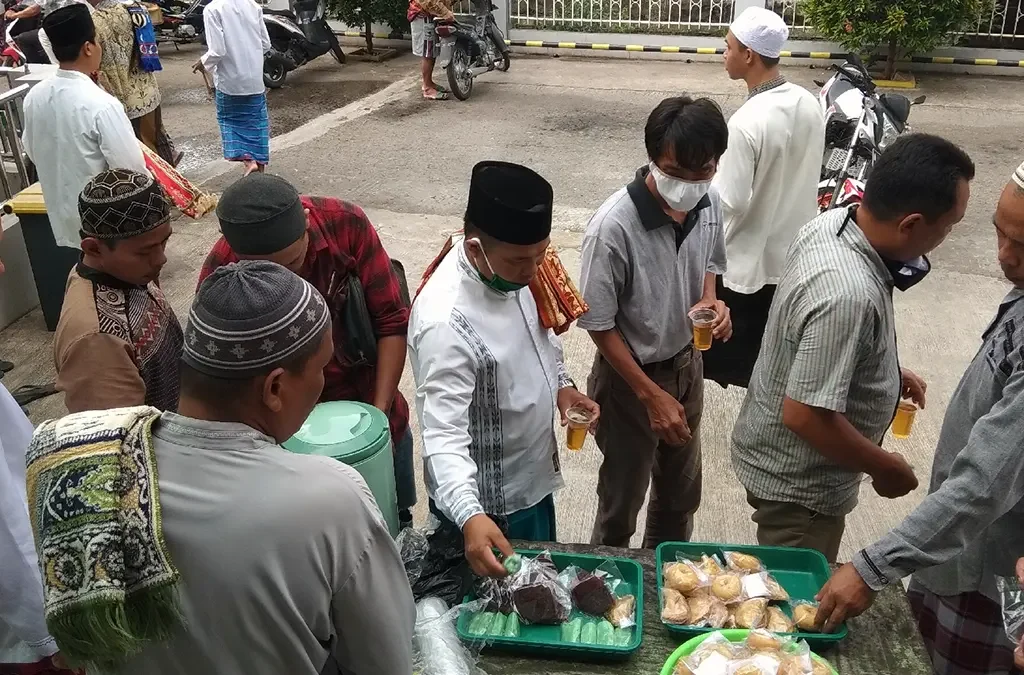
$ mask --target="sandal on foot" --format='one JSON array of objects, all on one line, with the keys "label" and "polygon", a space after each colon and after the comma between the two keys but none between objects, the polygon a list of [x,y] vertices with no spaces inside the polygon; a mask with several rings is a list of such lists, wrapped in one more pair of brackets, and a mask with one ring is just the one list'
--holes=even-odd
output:
[{"label": "sandal on foot", "polygon": [[449,100],[450,96],[450,93],[439,89],[435,93],[434,95],[428,95],[425,91],[423,94],[423,98],[429,100],[435,100],[440,101]]}]

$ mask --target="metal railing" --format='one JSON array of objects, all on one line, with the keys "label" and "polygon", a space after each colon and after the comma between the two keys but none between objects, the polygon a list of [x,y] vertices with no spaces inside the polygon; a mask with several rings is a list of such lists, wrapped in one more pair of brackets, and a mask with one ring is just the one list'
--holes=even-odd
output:
[{"label": "metal railing", "polygon": [[[6,201],[30,184],[25,160],[25,156],[20,137],[22,130],[23,111],[22,104],[25,96],[30,89],[29,85],[23,84],[0,94],[0,165],[0,201]],[[18,182],[9,173],[12,166]]]},{"label": "metal railing", "polygon": [[989,38],[1017,39],[1024,38],[1024,2],[1020,0],[992,0],[991,4],[979,18],[977,28],[973,31],[968,32],[968,35]]},{"label": "metal railing", "polygon": [[801,6],[803,3],[799,0],[767,0],[766,7],[782,16],[786,23],[790,28],[809,30],[811,26],[804,14]]},{"label": "metal railing", "polygon": [[733,19],[733,0],[510,0],[510,20],[515,28],[544,28],[564,30],[580,30],[590,32],[618,32],[633,31],[649,33],[675,33],[726,29]]}]

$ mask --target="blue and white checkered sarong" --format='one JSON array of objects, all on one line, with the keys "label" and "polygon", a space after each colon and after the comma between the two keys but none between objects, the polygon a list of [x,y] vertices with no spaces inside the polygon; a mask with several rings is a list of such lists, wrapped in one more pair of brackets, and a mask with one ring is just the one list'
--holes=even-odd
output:
[{"label": "blue and white checkered sarong", "polygon": [[224,155],[225,159],[236,161],[251,160],[264,165],[269,164],[269,149],[270,127],[265,94],[245,95],[229,95],[217,90],[215,99]]}]

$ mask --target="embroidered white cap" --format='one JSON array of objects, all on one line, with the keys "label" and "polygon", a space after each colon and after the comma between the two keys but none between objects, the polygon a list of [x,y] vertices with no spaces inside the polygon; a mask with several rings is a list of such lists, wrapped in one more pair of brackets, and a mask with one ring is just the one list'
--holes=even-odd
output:
[{"label": "embroidered white cap", "polygon": [[789,31],[783,19],[776,13],[763,7],[749,7],[740,14],[730,26],[730,30],[736,39],[748,48],[763,56],[771,58],[778,58],[788,37]]}]

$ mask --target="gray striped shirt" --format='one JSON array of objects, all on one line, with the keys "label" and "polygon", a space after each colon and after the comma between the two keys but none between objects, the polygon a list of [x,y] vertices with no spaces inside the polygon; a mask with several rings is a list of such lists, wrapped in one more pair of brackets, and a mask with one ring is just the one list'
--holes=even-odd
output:
[{"label": "gray striped shirt", "polygon": [[733,434],[733,465],[739,479],[752,494],[761,499],[795,503],[826,515],[848,514],[856,505],[861,475],[834,464],[782,423],[782,406],[785,396],[810,406],[841,412],[859,432],[879,444],[892,419],[900,392],[900,372],[898,367],[892,300],[892,278],[884,263],[846,210],[831,210],[804,225],[790,249],[785,269],[772,305],[762,346]]}]

